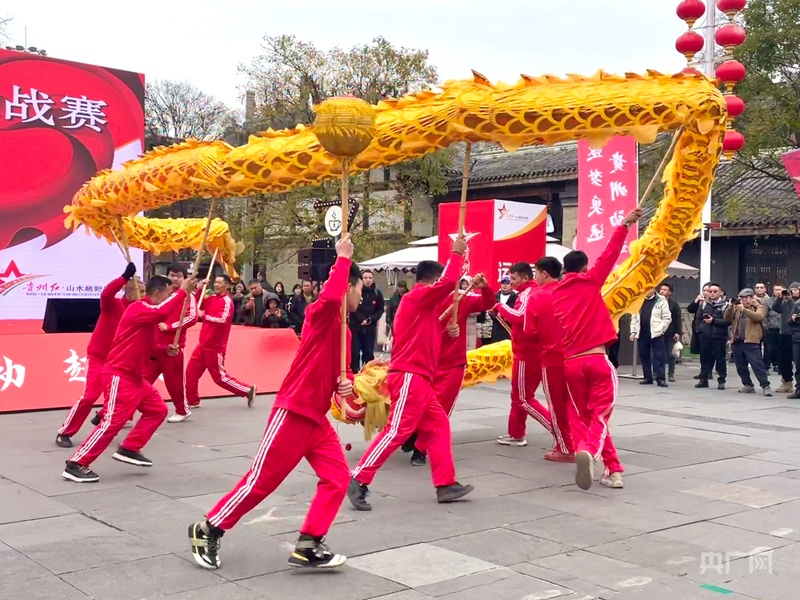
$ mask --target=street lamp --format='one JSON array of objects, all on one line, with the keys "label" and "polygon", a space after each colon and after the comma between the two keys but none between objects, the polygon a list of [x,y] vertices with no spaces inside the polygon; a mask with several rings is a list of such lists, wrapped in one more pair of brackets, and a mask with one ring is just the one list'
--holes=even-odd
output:
[{"label": "street lamp", "polygon": [[[688,31],[681,35],[676,42],[676,49],[686,57],[688,68],[694,68],[692,61],[695,55],[705,47],[704,70],[707,77],[717,79],[723,86],[728,115],[723,143],[723,155],[730,160],[745,145],[745,139],[742,134],[732,129],[732,121],[744,112],[745,102],[733,94],[733,87],[746,76],[746,68],[733,58],[733,51],[745,41],[746,35],[745,29],[734,22],[735,17],[745,8],[748,0],[681,0],[676,10],[678,17],[687,23]],[[712,209],[711,193],[709,193],[702,215],[703,227],[701,238],[701,249],[700,272],[701,286],[706,282],[711,280],[711,243]],[[705,39],[693,30],[694,24],[706,13]],[[723,62],[716,67],[715,63],[715,54],[716,44],[724,48]],[[717,9],[726,15],[728,22],[717,27],[716,20]]]}]

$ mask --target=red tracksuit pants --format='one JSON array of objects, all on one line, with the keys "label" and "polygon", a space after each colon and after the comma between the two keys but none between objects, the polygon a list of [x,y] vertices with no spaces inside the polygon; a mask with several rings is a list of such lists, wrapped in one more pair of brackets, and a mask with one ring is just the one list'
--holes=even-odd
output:
[{"label": "red tracksuit pants", "polygon": [[285,409],[275,408],[269,417],[265,433],[250,469],[234,488],[206,515],[210,525],[226,530],[233,528],[240,519],[259,504],[278,487],[304,457],[320,479],[300,534],[318,537],[326,535],[332,524],[344,499],[349,481],[349,470],[341,443],[332,426],[327,421],[323,424]]},{"label": "red tracksuit pants", "polygon": [[165,387],[175,407],[176,414],[186,415],[189,410],[185,392],[184,361],[184,350],[180,348],[177,355],[171,356],[166,353],[166,349],[157,348],[155,356],[151,357],[146,363],[144,375],[145,380],[153,385],[160,375],[163,375]]},{"label": "red tracksuit pants", "polygon": [[225,353],[217,350],[206,350],[198,345],[193,352],[186,369],[185,387],[186,397],[189,407],[200,405],[199,388],[199,380],[207,369],[216,385],[236,396],[244,397],[248,395],[250,387],[227,374],[224,367]]},{"label": "red tracksuit pants", "polygon": [[392,401],[389,412],[387,425],[372,442],[359,463],[352,473],[353,478],[366,485],[372,482],[377,471],[394,452],[416,431],[421,444],[429,452],[433,483],[437,487],[455,484],[455,466],[452,452],[450,424],[446,414],[439,402],[430,383],[426,379],[416,374],[403,372],[389,372],[386,380]]},{"label": "red tracksuit pants", "polygon": [[97,401],[103,394],[103,384],[101,374],[104,366],[104,362],[96,358],[89,356],[87,363],[86,381],[83,393],[67,415],[57,434],[72,437],[77,434],[90,413],[92,408]]},{"label": "red tracksuit pants", "polygon": [[543,366],[542,371],[542,385],[547,401],[550,413],[556,449],[565,454],[572,454],[574,449],[570,425],[571,404],[569,399],[563,366]]},{"label": "red tracksuit pants", "polygon": [[[443,410],[449,419],[451,416],[460,392],[463,381],[465,366],[458,366],[443,371],[437,374],[432,385],[433,391]],[[417,432],[417,440],[415,444],[416,448],[423,454],[427,454],[427,448],[419,439],[419,432]]]},{"label": "red tracksuit pants", "polygon": [[522,360],[515,358],[513,362],[511,394],[511,407],[508,422],[508,434],[512,437],[518,439],[524,438],[526,434],[526,424],[528,416],[534,418],[549,432],[553,434],[552,422],[550,413],[546,407],[536,400],[535,393],[541,382],[542,374],[541,362],[537,360]]},{"label": "red tracksuit pants", "polygon": [[69,460],[85,466],[91,465],[110,444],[122,428],[132,417],[137,409],[142,415],[119,447],[135,452],[140,452],[166,418],[168,410],[158,391],[151,385],[142,379],[136,381],[115,375],[102,373],[105,401],[105,412],[100,423],[90,434]]},{"label": "red tracksuit pants", "polygon": [[610,435],[609,422],[616,399],[618,386],[617,372],[605,353],[574,357],[565,361],[565,372],[569,396],[575,411],[575,417],[570,425],[576,451],[587,451],[598,460],[602,458],[606,473],[624,472]]}]

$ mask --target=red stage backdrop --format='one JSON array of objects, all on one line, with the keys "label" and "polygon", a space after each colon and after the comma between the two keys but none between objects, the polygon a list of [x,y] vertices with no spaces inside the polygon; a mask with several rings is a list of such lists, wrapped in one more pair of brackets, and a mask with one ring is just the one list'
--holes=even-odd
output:
[{"label": "red stage backdrop", "polygon": [[[0,412],[22,411],[71,407],[83,391],[86,374],[86,350],[91,333],[68,334],[4,333],[0,328]],[[226,371],[247,383],[256,385],[259,393],[275,393],[287,373],[299,343],[297,337],[291,329],[267,329],[233,326],[231,333],[226,360]],[[202,398],[221,396],[226,393],[215,385],[207,373],[201,379],[199,391]],[[197,342],[201,329],[199,325],[187,330],[186,363]],[[160,379],[156,385],[163,397],[169,398]],[[37,323],[31,323],[29,327],[36,327]]]},{"label": "red stage backdrop", "polygon": [[782,159],[786,169],[793,182],[798,195],[800,196],[800,150],[793,150],[782,155]]},{"label": "red stage backdrop", "polygon": [[[637,145],[633,137],[614,136],[602,149],[591,149],[587,140],[578,140],[578,175],[579,179],[577,236],[573,248],[585,251],[591,266],[602,252],[612,232],[636,206],[638,201],[638,164]],[[628,244],[639,236],[636,227],[630,229],[629,236],[618,261],[617,266],[629,257]]]},{"label": "red stage backdrop", "polygon": [[[0,320],[43,318],[47,298],[96,298],[106,283],[123,272],[124,264],[118,250],[82,231],[74,233],[64,228],[64,208],[82,184],[100,170],[119,168],[123,162],[139,157],[144,147],[144,75],[61,60],[23,52],[0,50]],[[142,252],[134,249],[131,255],[142,269]]]},{"label": "red stage backdrop", "polygon": [[[490,200],[470,201],[467,205],[465,228],[468,245],[464,258],[463,274],[472,275],[483,272],[495,290],[501,278],[507,274],[511,265],[522,260],[533,263],[545,254],[547,213],[546,206],[494,199]],[[444,264],[448,259],[458,230],[459,202],[439,204],[439,261]]]}]

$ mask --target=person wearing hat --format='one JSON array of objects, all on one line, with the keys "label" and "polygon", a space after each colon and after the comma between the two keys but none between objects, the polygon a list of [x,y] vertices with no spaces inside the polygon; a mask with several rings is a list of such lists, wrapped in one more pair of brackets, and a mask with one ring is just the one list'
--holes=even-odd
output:
[{"label": "person wearing hat", "polygon": [[743,385],[738,392],[748,394],[756,392],[748,366],[752,369],[762,389],[763,395],[767,397],[772,396],[768,374],[761,353],[761,342],[763,338],[763,324],[768,314],[768,308],[755,299],[755,291],[750,288],[744,288],[739,293],[738,298],[731,299],[724,312],[724,320],[730,324],[730,338],[735,365]]},{"label": "person wearing hat", "polygon": [[790,392],[794,389],[793,382],[795,378],[793,371],[793,329],[791,325],[791,317],[794,305],[800,298],[800,282],[792,282],[787,289],[782,289],[780,295],[776,297],[773,303],[772,310],[780,316],[780,331],[778,347],[778,353],[779,371],[782,378],[782,384],[777,391],[782,393]]},{"label": "person wearing hat", "polygon": [[[512,289],[510,276],[503,276],[500,280],[501,287],[496,296],[497,302],[504,304],[510,308],[514,308],[517,298],[517,292]],[[510,339],[510,332],[505,328],[495,319],[493,319],[492,326],[491,343],[494,343]]]}]

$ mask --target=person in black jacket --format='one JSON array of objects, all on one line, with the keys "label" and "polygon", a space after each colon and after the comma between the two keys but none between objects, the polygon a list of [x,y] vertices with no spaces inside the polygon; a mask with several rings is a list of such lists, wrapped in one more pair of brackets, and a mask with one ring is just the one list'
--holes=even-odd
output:
[{"label": "person in black jacket", "polygon": [[367,363],[374,359],[374,354],[377,338],[377,326],[384,312],[384,299],[381,292],[375,286],[373,274],[370,270],[364,270],[362,274],[363,285],[361,302],[357,310],[349,315],[349,324],[351,332],[351,369],[353,373],[358,373],[362,365]]},{"label": "person in black jacket", "polygon": [[[796,365],[800,365],[800,299],[793,303],[790,315],[789,328],[792,332],[793,354],[793,358]],[[800,368],[796,370],[795,379],[795,391],[786,398],[790,399],[800,399]],[[784,300],[787,305],[789,301]]]},{"label": "person in black jacket", "polygon": [[[497,303],[504,303],[511,308],[514,308],[517,298],[517,293],[511,288],[511,281],[509,276],[506,276],[501,279],[501,290],[496,295]],[[494,343],[510,339],[510,334],[497,320],[498,317],[493,313],[488,314],[493,319],[491,339],[490,342]]]},{"label": "person in black jacket", "polygon": [[675,382],[675,372],[676,358],[673,353],[674,344],[681,339],[683,332],[682,316],[680,305],[672,298],[673,290],[672,285],[668,283],[663,283],[660,287],[659,293],[667,299],[668,304],[672,319],[668,328],[663,337],[665,345],[668,368],[668,378],[670,382]]},{"label": "person in black jacket", "polygon": [[708,284],[708,301],[704,304],[701,314],[701,321],[697,328],[700,334],[701,366],[700,379],[695,388],[708,388],[715,364],[718,377],[718,390],[724,390],[727,376],[727,369],[726,352],[728,337],[728,324],[724,318],[724,313],[727,303],[723,297],[723,291],[719,285],[713,282]]},{"label": "person in black jacket", "polygon": [[780,317],[780,329],[778,345],[779,363],[779,370],[782,380],[782,385],[775,390],[780,393],[790,392],[793,387],[792,383],[795,378],[800,376],[800,363],[795,364],[794,367],[797,372],[793,378],[793,346],[794,330],[791,324],[791,315],[795,304],[800,298],[800,282],[791,282],[788,290],[784,289],[779,296],[774,299],[772,310]]},{"label": "person in black jacket", "polygon": [[[691,331],[690,352],[696,355],[700,355],[700,360],[702,365],[702,358],[700,338],[701,338],[700,325],[702,322],[702,310],[705,304],[708,300],[708,289],[710,284],[707,283],[703,285],[701,294],[692,302],[687,307],[687,313],[694,315],[692,320]],[[699,380],[702,376],[698,374],[694,378]]]}]

